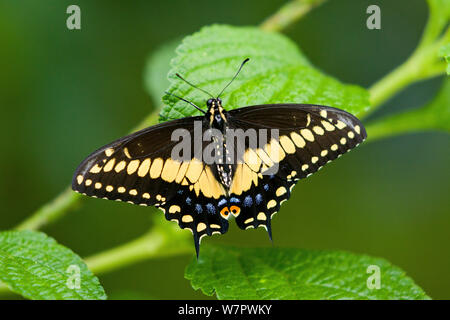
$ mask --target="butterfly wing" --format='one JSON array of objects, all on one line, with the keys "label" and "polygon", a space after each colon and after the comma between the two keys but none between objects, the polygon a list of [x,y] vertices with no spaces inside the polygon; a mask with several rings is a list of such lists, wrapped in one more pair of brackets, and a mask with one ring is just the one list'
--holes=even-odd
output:
[{"label": "butterfly wing", "polygon": [[[286,104],[252,106],[228,111],[228,120],[232,128],[251,129],[279,129],[279,139],[274,141],[269,139],[266,145],[258,149],[247,148],[242,162],[237,166],[230,196],[235,196],[240,202],[240,212],[236,219],[237,225],[242,229],[255,228],[261,226],[265,227],[271,238],[271,218],[279,210],[281,203],[287,200],[290,196],[292,189],[299,180],[309,176],[320,169],[326,164],[357,146],[366,139],[367,135],[364,127],[356,117],[347,112],[335,108],[317,105]],[[278,170],[271,174],[264,174],[269,168],[273,168],[276,164]],[[243,177],[253,177],[250,183],[241,183]],[[262,145],[258,140],[258,146]]]},{"label": "butterfly wing", "polygon": [[193,232],[197,253],[202,236],[218,233],[225,233],[228,228],[228,221],[216,213],[218,199],[225,194],[219,182],[215,179],[212,168],[193,157],[189,161],[175,160],[172,156],[172,152],[178,141],[171,141],[172,133],[179,128],[184,138],[189,139],[189,148],[195,152],[194,137],[195,121],[200,121],[203,130],[206,125],[201,117],[192,117],[168,122],[147,128],[115,141],[99,149],[91,154],[80,164],[75,173],[72,182],[72,187],[75,191],[89,196],[132,203],[145,206],[153,205],[164,211],[167,220],[176,221],[182,229],[188,228]]}]

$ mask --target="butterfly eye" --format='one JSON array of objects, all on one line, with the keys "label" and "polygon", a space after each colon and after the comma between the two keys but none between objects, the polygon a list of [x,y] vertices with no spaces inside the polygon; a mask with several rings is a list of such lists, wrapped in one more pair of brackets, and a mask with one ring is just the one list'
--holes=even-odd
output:
[{"label": "butterfly eye", "polygon": [[221,105],[222,101],[220,98],[219,98],[217,98],[218,103],[220,103]]},{"label": "butterfly eye", "polygon": [[229,213],[230,213],[228,207],[224,207],[220,212],[221,216],[226,219],[228,219]]},{"label": "butterfly eye", "polygon": [[210,99],[208,100],[207,101],[207,106],[210,107],[211,107],[213,100],[214,99]]},{"label": "butterfly eye", "polygon": [[230,210],[233,215],[233,216],[237,217],[240,213],[240,208],[237,206],[232,206],[231,205]]}]

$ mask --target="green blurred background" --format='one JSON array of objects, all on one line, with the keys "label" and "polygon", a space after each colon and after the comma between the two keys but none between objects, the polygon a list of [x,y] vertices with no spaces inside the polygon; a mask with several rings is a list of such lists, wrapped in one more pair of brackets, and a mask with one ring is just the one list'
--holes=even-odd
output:
[{"label": "green blurred background", "polygon": [[[0,92],[1,120],[0,195],[1,199],[0,230],[11,228],[56,195],[70,183],[73,171],[82,159],[95,149],[123,135],[158,106],[145,90],[143,78],[147,57],[162,44],[193,32],[208,24],[258,25],[285,2],[269,0],[187,1],[18,1],[0,0]],[[450,262],[449,137],[446,133],[431,132],[406,135],[366,144],[336,161],[297,186],[293,195],[273,221],[274,246],[319,249],[337,249],[383,257],[402,268],[433,298],[450,299]],[[426,21],[428,10],[424,0],[367,1],[359,0],[330,0],[284,32],[295,41],[318,68],[344,81],[367,87],[405,60],[417,44]],[[151,225],[150,215],[161,214],[147,208],[95,199],[85,199],[79,208],[43,230],[82,256],[87,256],[123,243],[144,233]],[[140,263],[99,277],[107,293],[114,297],[127,295],[165,299],[198,299],[206,296],[193,290],[182,275],[191,255]],[[397,110],[422,106],[436,94],[443,78],[437,78],[410,87],[387,103],[373,118]],[[202,244],[225,243],[241,246],[272,246],[264,229],[242,232],[232,223],[229,232],[224,236],[205,239]],[[82,30],[72,32],[66,28],[66,7],[71,4],[80,5]],[[370,3],[381,6],[382,29],[370,31],[366,27],[366,8]]]}]

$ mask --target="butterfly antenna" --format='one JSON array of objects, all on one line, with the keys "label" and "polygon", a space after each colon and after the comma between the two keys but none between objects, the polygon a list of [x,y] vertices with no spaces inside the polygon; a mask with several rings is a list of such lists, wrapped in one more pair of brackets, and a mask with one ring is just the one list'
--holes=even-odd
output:
[{"label": "butterfly antenna", "polygon": [[173,96],[191,105],[197,109],[198,110],[205,114],[206,114],[206,111],[203,110],[199,107],[190,101],[187,100],[183,98],[171,93],[166,91],[165,93],[169,95]]},{"label": "butterfly antenna", "polygon": [[214,98],[212,94],[211,94],[205,90],[203,89],[198,87],[185,79],[178,73],[176,73],[176,76],[194,88],[195,88],[207,94],[208,95],[212,98]]},{"label": "butterfly antenna", "polygon": [[238,70],[232,79],[223,89],[217,97],[217,99],[218,99],[229,85],[233,82],[240,72],[243,67],[245,63],[249,61],[249,58],[246,58],[242,63],[239,68]]}]

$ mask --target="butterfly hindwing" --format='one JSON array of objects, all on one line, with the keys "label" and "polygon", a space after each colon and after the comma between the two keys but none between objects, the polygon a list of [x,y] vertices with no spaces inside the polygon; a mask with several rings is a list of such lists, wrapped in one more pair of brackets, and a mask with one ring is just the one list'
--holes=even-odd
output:
[{"label": "butterfly hindwing", "polygon": [[263,227],[268,231],[270,239],[272,238],[271,227],[271,220],[274,214],[278,212],[282,203],[289,199],[294,182],[285,180],[276,175],[265,175],[260,180],[259,184],[245,192],[239,197],[241,210],[239,215],[236,218],[236,222],[239,228],[244,229]]},{"label": "butterfly hindwing", "polygon": [[[223,234],[227,232],[228,228],[228,221],[219,215],[219,198],[204,196],[203,191],[196,192],[195,188],[188,186],[177,186],[174,184],[170,185],[175,189],[172,196],[163,203],[159,208],[164,211],[166,219],[170,221],[176,221],[182,229],[189,229],[193,234],[196,251],[198,256],[200,241],[205,236],[210,236],[214,234]],[[225,195],[221,192],[219,196],[223,197]],[[205,165],[206,170],[210,169]],[[210,186],[205,187],[210,189]]]}]

